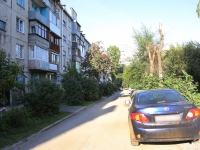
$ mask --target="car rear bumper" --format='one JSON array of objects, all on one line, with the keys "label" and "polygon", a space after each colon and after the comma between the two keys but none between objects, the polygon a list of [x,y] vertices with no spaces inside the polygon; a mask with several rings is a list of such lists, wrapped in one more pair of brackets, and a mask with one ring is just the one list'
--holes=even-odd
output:
[{"label": "car rear bumper", "polygon": [[[194,125],[190,126],[181,127],[161,128],[153,129],[141,128],[133,129],[135,134],[135,139],[142,142],[161,142],[174,141],[178,141],[191,140],[200,139],[200,134],[199,136],[200,129],[200,125]],[[139,134],[141,135],[141,138],[137,138],[138,133]]]}]

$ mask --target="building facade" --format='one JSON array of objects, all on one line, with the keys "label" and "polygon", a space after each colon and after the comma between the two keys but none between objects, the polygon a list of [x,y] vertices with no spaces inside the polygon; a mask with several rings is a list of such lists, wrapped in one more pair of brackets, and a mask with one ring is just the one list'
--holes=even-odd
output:
[{"label": "building facade", "polygon": [[8,58],[16,61],[25,68],[24,69],[23,72],[17,77],[16,81],[26,83],[31,80],[38,79],[49,79],[58,83],[59,85],[61,74],[66,73],[66,64],[74,64],[79,72],[80,70],[80,65],[85,53],[89,48],[90,44],[83,34],[81,34],[80,25],[77,21],[77,15],[73,8],[71,8],[71,14],[69,14],[65,8],[65,5],[61,5],[60,0],[0,0],[0,48],[5,50]]}]

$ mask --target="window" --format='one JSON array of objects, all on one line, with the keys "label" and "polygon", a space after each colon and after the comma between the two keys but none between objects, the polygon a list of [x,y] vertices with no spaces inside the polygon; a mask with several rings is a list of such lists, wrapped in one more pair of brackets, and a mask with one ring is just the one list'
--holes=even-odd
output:
[{"label": "window", "polygon": [[63,25],[66,26],[66,23],[63,19]]},{"label": "window", "polygon": [[25,8],[25,0],[17,0],[17,4],[24,8]]},{"label": "window", "polygon": [[53,24],[57,25],[57,18],[51,11],[50,16],[51,14],[50,20]]},{"label": "window", "polygon": [[32,2],[32,10],[40,11],[40,9],[36,4]]},{"label": "window", "polygon": [[66,41],[66,36],[63,35],[63,40]]},{"label": "window", "polygon": [[72,20],[68,19],[68,27],[71,28],[71,21]]},{"label": "window", "polygon": [[20,32],[24,33],[24,21],[20,20],[22,19],[16,18],[16,30]]},{"label": "window", "polygon": [[16,44],[16,58],[22,58],[20,59],[24,58],[23,46],[18,44]]},{"label": "window", "polygon": [[71,41],[71,34],[68,34],[68,40]]},{"label": "window", "polygon": [[30,29],[30,33],[36,34],[46,39],[47,39],[47,28],[44,26],[38,23],[32,22],[31,21]]},{"label": "window", "polygon": [[58,54],[52,52],[52,56],[51,54],[52,58],[52,63],[55,64],[59,64],[59,58]]},{"label": "window", "polygon": [[57,37],[51,36],[51,42],[57,45],[59,45],[59,39],[55,38]]},{"label": "window", "polygon": [[34,50],[34,46],[29,46],[29,58],[34,58],[35,57]]},{"label": "window", "polygon": [[68,53],[70,57],[71,55],[72,51],[71,53],[71,48],[68,48]]},{"label": "window", "polygon": [[5,22],[4,22],[0,20],[0,28],[1,30],[5,30]]},{"label": "window", "polygon": [[16,78],[17,82],[18,83],[25,83],[25,78],[19,77]]},{"label": "window", "polygon": [[66,56],[66,51],[63,51],[63,56]]}]

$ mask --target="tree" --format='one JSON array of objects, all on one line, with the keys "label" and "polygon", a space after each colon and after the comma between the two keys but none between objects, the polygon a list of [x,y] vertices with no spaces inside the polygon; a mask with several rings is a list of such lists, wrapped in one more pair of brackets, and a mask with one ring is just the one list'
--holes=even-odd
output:
[{"label": "tree", "polygon": [[120,51],[120,50],[117,46],[113,45],[115,46],[110,46],[107,48],[107,52],[110,57],[110,59],[112,63],[112,71],[115,75],[118,71],[119,67]]},{"label": "tree", "polygon": [[154,39],[154,33],[149,29],[145,26],[143,24],[140,31],[133,29],[133,36],[132,36],[136,43],[138,48],[138,52],[137,56],[138,56],[140,61],[148,63],[149,61],[149,75],[152,76],[153,76],[154,72],[154,68],[155,64],[154,65],[156,49]]},{"label": "tree", "polygon": [[182,70],[186,70],[186,62],[184,58],[185,57],[184,54],[183,46],[182,46],[178,44],[174,45],[170,45],[169,50],[167,50],[165,51],[163,57],[162,55],[163,63],[163,68],[165,73],[170,75],[171,74],[175,74],[177,76],[182,76],[183,74],[182,75]]},{"label": "tree", "polygon": [[6,52],[2,49],[0,49],[0,104],[5,104],[7,100],[5,95],[5,91],[8,91],[14,88],[16,84],[16,77],[22,72],[23,68],[22,66],[18,66],[20,65],[14,61],[12,61],[6,58]]},{"label": "tree", "polygon": [[82,69],[84,70],[84,74],[89,75],[89,77],[92,77],[98,80],[99,80],[99,78],[102,73],[104,74],[109,70],[112,68],[112,64],[109,56],[101,50],[100,42],[95,42],[97,43],[92,43],[90,48],[87,52],[84,60],[81,64]]},{"label": "tree", "polygon": [[161,28],[162,24],[160,22],[159,27],[159,29],[158,29],[160,36],[160,41],[159,46],[157,51],[158,63],[158,71],[159,79],[162,80],[163,79],[163,75],[162,62],[161,57],[162,51],[164,44],[164,35]]},{"label": "tree", "polygon": [[200,17],[200,0],[199,1],[197,5],[196,12],[199,19]]}]

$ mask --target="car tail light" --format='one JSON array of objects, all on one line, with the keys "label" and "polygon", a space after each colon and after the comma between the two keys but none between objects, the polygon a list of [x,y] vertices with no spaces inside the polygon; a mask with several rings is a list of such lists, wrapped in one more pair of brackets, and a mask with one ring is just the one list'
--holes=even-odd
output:
[{"label": "car tail light", "polygon": [[143,122],[149,122],[149,120],[144,114],[140,113],[131,113],[131,119],[136,121]]},{"label": "car tail light", "polygon": [[190,109],[190,110],[187,115],[186,118],[187,119],[193,119],[198,117],[199,115],[200,117],[200,109],[198,108],[194,108],[196,109]]}]

